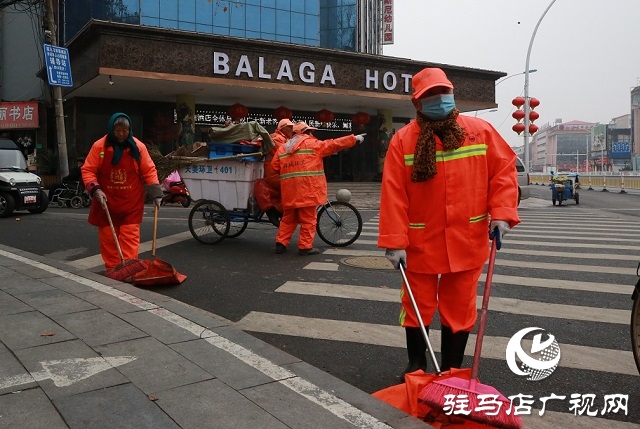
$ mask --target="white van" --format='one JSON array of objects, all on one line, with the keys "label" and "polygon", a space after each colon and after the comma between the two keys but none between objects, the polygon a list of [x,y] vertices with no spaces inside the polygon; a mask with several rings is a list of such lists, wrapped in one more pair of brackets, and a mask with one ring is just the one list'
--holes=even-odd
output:
[{"label": "white van", "polygon": [[529,175],[526,171],[523,161],[518,157],[516,159],[516,167],[518,174],[518,206],[521,200],[529,198],[530,194],[530,190],[528,187],[530,183]]},{"label": "white van", "polygon": [[28,171],[26,162],[22,153],[13,141],[5,138],[0,138],[0,218],[11,216],[14,210],[27,210],[32,213],[36,214],[43,213],[47,208],[49,203],[47,194],[42,190],[40,177]]}]

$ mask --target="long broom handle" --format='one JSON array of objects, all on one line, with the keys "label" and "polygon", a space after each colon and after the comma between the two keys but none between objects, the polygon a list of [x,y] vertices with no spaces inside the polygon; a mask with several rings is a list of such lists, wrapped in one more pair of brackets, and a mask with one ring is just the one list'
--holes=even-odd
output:
[{"label": "long broom handle", "polygon": [[497,250],[497,237],[493,238],[484,288],[482,305],[480,313],[480,318],[478,332],[477,334],[471,373],[471,382],[477,379],[479,371],[480,360],[483,340],[486,324],[486,318],[488,310],[488,306],[490,291],[492,284],[492,278],[494,269]]},{"label": "long broom handle", "polygon": [[402,276],[404,281],[405,287],[410,298],[411,303],[420,327],[423,336],[427,345],[430,356],[436,370],[437,375],[440,376],[441,375],[441,371],[439,366],[430,341],[423,322],[419,311],[417,305],[416,301],[411,290],[408,280],[406,276],[405,269],[402,261],[400,261],[399,266]]},{"label": "long broom handle", "polygon": [[159,211],[158,206],[154,204],[154,220],[153,229],[152,250],[152,256],[155,257],[156,249],[157,226],[158,222],[158,213]]},{"label": "long broom handle", "polygon": [[118,240],[116,232],[106,203],[102,206],[106,213],[107,217],[113,236],[115,244],[121,260],[121,263],[125,263],[125,261],[123,253],[119,244],[119,240]]}]

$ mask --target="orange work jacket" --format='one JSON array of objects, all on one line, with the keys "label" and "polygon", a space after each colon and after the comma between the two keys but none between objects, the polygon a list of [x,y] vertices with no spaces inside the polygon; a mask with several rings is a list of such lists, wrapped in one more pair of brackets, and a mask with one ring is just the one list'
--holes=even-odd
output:
[{"label": "orange work jacket", "polygon": [[355,136],[351,135],[335,139],[319,140],[310,135],[302,134],[293,137],[280,147],[273,159],[272,164],[273,169],[280,174],[281,184],[282,205],[285,210],[295,208],[320,205],[327,202],[327,185],[323,163],[323,158],[347,148],[354,146],[356,142]]},{"label": "orange work jacket", "polygon": [[[98,184],[106,195],[110,214],[115,225],[138,224],[142,222],[145,195],[144,190],[144,185],[159,184],[158,173],[145,145],[134,137],[135,142],[140,153],[140,162],[135,161],[130,155],[130,148],[125,149],[122,160],[115,166],[110,165],[114,149],[106,144],[107,136],[104,136],[93,144],[82,168],[82,178],[88,191],[92,191]],[[95,198],[90,209],[89,219],[90,223],[97,226],[109,226],[106,214]]]},{"label": "orange work jacket", "polygon": [[264,177],[267,182],[272,186],[278,187],[280,183],[280,179],[278,174],[273,170],[271,163],[279,147],[285,143],[289,139],[282,132],[277,130],[270,135],[274,143],[274,146],[270,152],[266,155],[264,165]]},{"label": "orange work jacket", "polygon": [[517,183],[516,156],[511,148],[491,125],[482,119],[459,115],[457,121],[468,133],[462,146],[456,150],[444,152],[441,140],[436,136],[436,176],[423,182],[413,183],[411,179],[414,153],[420,127],[414,120],[394,134],[390,143],[384,165],[380,209],[378,248],[405,249],[407,253],[407,269],[414,272],[436,274],[464,271],[482,266],[486,262],[489,252],[488,225],[490,219],[503,220],[514,226],[519,223],[517,204],[518,187]]}]

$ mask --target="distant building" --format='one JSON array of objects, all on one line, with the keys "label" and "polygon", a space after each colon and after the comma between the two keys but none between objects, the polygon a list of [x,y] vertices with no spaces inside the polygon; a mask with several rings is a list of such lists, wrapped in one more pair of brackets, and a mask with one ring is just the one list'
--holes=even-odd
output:
[{"label": "distant building", "polygon": [[571,121],[562,123],[558,119],[554,125],[545,124],[533,137],[531,144],[532,155],[530,158],[532,162],[530,170],[536,172],[560,171],[573,172],[578,171],[584,173],[587,169],[587,155],[591,140],[591,130],[595,124],[581,121]]},{"label": "distant building", "polygon": [[611,171],[632,170],[632,157],[631,134],[630,122],[631,120],[631,114],[627,114],[612,119],[612,120],[607,126],[606,139],[609,157],[609,166]]}]

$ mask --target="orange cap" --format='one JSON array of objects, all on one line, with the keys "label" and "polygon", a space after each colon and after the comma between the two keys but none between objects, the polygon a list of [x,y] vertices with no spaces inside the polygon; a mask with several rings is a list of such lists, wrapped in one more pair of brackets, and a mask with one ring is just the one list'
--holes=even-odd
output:
[{"label": "orange cap", "polygon": [[419,99],[425,92],[434,87],[441,86],[453,89],[453,86],[442,69],[438,68],[426,68],[412,76],[412,82],[413,92],[412,97],[415,99]]},{"label": "orange cap", "polygon": [[287,126],[294,126],[293,122],[289,119],[285,118],[285,119],[280,120],[277,126],[277,130],[281,130],[283,128]]},{"label": "orange cap", "polygon": [[302,121],[295,123],[293,130],[295,135],[296,134],[301,134],[309,130],[317,130],[317,128],[309,126],[306,122]]}]

